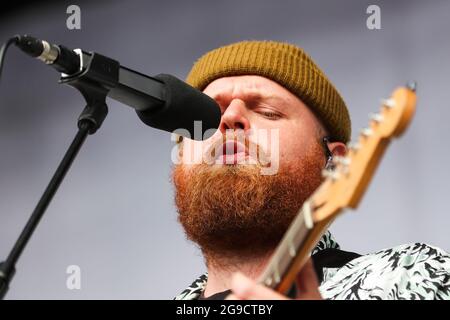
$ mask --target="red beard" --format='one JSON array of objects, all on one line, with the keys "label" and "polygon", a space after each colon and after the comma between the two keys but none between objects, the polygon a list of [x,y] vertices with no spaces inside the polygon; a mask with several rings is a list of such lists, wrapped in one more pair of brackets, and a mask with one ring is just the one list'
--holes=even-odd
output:
[{"label": "red beard", "polygon": [[209,165],[205,164],[191,165],[176,165],[173,170],[173,180],[175,188],[175,199],[179,214],[178,219],[182,225],[188,238],[199,245],[207,261],[228,257],[251,256],[258,256],[274,249],[281,239],[304,202],[322,182],[321,171],[323,167],[324,155],[323,150],[319,144],[314,143],[304,158],[299,160],[294,166],[280,166],[278,173],[274,175],[261,175],[259,165]]}]

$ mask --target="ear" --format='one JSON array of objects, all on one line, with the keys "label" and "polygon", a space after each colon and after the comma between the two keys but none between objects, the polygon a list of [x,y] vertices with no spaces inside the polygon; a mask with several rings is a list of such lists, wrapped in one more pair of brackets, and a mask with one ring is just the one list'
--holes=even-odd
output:
[{"label": "ear", "polygon": [[177,152],[178,159],[181,163],[183,155],[183,150],[185,143],[183,143],[183,139],[180,139],[178,143],[177,141],[177,145],[178,153]]},{"label": "ear", "polygon": [[328,146],[333,156],[345,156],[345,155],[347,152],[347,145],[342,142],[330,142],[329,141]]},{"label": "ear", "polygon": [[183,144],[184,146],[183,140],[183,136],[173,133],[171,139],[171,140],[175,142],[175,144],[172,149],[171,156],[172,161],[174,164],[178,164],[182,162],[183,150]]}]

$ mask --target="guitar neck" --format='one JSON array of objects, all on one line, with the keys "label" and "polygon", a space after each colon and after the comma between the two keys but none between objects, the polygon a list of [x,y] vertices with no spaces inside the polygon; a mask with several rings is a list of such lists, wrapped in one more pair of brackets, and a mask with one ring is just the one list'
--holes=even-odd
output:
[{"label": "guitar neck", "polygon": [[302,208],[281,241],[261,276],[258,282],[281,293],[287,293],[295,279],[298,272],[308,259],[313,248],[327,229],[332,220],[327,220],[314,223],[312,216],[310,202],[305,202]]}]

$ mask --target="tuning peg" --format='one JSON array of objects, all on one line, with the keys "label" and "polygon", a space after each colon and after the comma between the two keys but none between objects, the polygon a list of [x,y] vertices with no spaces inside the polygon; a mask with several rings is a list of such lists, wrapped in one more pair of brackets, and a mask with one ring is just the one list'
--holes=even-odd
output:
[{"label": "tuning peg", "polygon": [[339,177],[339,175],[337,171],[327,169],[323,169],[321,173],[322,173],[322,177],[327,178],[329,178],[334,181],[338,179]]},{"label": "tuning peg", "polygon": [[[345,175],[347,176],[349,172],[349,166],[351,162],[351,160],[349,157],[335,156],[333,158],[333,163],[336,165],[341,165],[341,167],[339,167],[339,172],[341,172]],[[330,177],[334,180],[335,180],[339,177],[337,176],[333,176],[335,177]]]},{"label": "tuning peg", "polygon": [[408,81],[406,85],[407,88],[412,91],[415,92],[417,91],[417,82],[413,80],[412,81]]},{"label": "tuning peg", "polygon": [[371,113],[370,112],[369,117],[372,121],[378,122],[376,123],[381,123],[383,120],[383,115],[382,117],[381,113]]},{"label": "tuning peg", "polygon": [[373,130],[370,128],[363,128],[360,133],[361,133],[361,135],[365,137],[369,137],[373,134]]},{"label": "tuning peg", "polygon": [[355,152],[359,150],[360,148],[360,144],[356,142],[349,142],[347,143],[347,147],[350,151],[351,150]]},{"label": "tuning peg", "polygon": [[349,157],[338,156],[334,156],[333,158],[333,162],[337,165],[338,164],[345,166],[349,166],[351,162],[351,161]]},{"label": "tuning peg", "polygon": [[381,104],[384,106],[388,108],[392,108],[395,107],[395,101],[392,99],[381,99]]}]

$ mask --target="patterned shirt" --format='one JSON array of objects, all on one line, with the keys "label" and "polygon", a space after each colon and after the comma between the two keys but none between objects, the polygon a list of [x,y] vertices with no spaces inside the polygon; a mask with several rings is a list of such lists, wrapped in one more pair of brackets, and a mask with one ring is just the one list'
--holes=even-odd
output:
[{"label": "patterned shirt", "polygon": [[[450,255],[441,249],[422,243],[412,243],[398,246],[362,256],[357,257],[339,267],[323,267],[319,289],[323,299],[365,299],[406,299],[411,300],[422,299],[440,299],[450,300]],[[174,299],[176,300],[190,300],[199,299],[206,286],[208,275],[207,272],[198,278],[187,288]],[[328,230],[318,243],[312,252],[312,256],[326,249],[341,249],[331,234]]]}]

